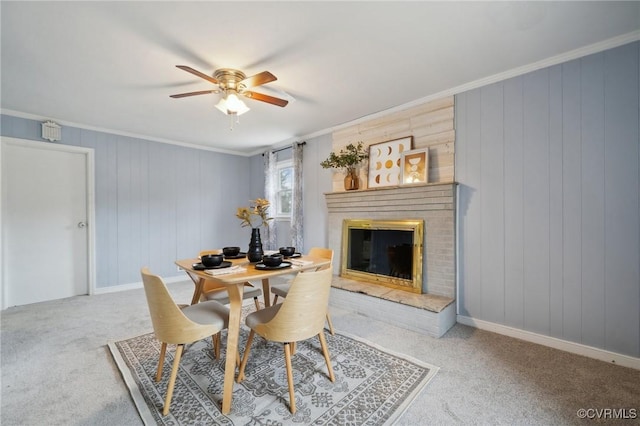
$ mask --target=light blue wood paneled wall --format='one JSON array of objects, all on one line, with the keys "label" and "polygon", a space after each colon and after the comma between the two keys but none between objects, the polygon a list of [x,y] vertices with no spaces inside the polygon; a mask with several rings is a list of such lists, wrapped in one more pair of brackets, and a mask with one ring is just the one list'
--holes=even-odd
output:
[{"label": "light blue wood paneled wall", "polygon": [[459,240],[459,314],[636,357],[640,357],[640,64],[640,43],[637,42],[456,95],[456,180],[460,183]]},{"label": "light blue wood paneled wall", "polygon": [[[174,262],[177,258],[193,257],[202,249],[248,244],[249,237],[246,229],[241,227],[235,213],[237,206],[247,205],[249,200],[262,194],[262,166],[250,158],[188,148],[140,139],[63,126],[61,143],[92,148],[95,152],[96,254],[96,287],[102,288],[140,281],[139,271],[142,266],[149,266],[154,273],[167,277],[185,275],[176,269]],[[3,136],[41,141],[41,122],[3,115],[0,129]]]},{"label": "light blue wood paneled wall", "polygon": [[332,134],[328,133],[308,140],[304,150],[303,170],[304,190],[304,250],[308,251],[311,247],[328,247],[328,212],[324,194],[332,191],[332,170],[320,168],[320,162],[327,158],[332,149]]}]

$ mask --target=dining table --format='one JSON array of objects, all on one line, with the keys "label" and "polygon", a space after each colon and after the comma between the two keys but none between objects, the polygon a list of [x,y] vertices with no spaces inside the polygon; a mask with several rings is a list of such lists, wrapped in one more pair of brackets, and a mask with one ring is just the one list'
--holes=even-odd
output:
[{"label": "dining table", "polygon": [[[201,261],[197,258],[192,258],[176,260],[175,264],[181,269],[188,273],[194,281],[195,286],[192,304],[198,303],[200,299],[206,281],[210,280],[226,287],[229,295],[229,319],[227,336],[223,395],[221,412],[228,415],[231,410],[232,399],[236,368],[236,358],[239,353],[238,345],[239,341],[240,326],[244,287],[248,282],[261,280],[265,307],[270,307],[270,278],[310,270],[315,270],[330,265],[331,259],[303,255],[295,259],[290,259],[291,266],[271,268],[257,267],[255,263],[250,263],[246,258],[236,259],[228,259],[231,263],[229,273],[209,272],[205,270],[195,270],[193,266]],[[285,258],[285,262],[290,260]]]}]

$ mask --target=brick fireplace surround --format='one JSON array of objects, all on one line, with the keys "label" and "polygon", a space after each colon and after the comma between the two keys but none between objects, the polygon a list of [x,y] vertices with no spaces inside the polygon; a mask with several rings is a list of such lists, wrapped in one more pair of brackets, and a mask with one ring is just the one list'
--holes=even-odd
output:
[{"label": "brick fireplace surround", "polygon": [[[441,337],[456,322],[455,301],[455,183],[387,187],[354,191],[325,193],[328,210],[328,244],[335,251],[334,273],[330,305],[346,309],[415,331],[435,337]],[[342,224],[344,219],[400,220],[411,219],[424,219],[423,264],[423,294],[416,294],[365,282],[346,279],[339,276],[342,245]]]}]

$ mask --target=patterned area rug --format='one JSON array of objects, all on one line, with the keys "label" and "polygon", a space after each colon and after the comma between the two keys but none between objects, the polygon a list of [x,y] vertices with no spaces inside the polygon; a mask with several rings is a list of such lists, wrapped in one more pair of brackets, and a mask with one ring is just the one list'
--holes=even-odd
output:
[{"label": "patterned area rug", "polygon": [[[220,410],[223,386],[224,351],[218,361],[213,356],[211,338],[189,345],[182,359],[177,377],[170,414],[165,417],[161,415],[164,397],[173,359],[174,347],[169,345],[162,380],[156,384],[155,377],[160,346],[153,333],[110,344],[110,349],[145,424],[174,425],[203,424],[246,425],[279,425],[283,424],[384,425],[393,423],[434,376],[439,368],[392,352],[357,338],[339,334],[333,336],[326,334],[336,381],[330,383],[318,338],[298,343],[296,353],[292,359],[297,409],[293,416],[288,409],[288,391],[282,344],[268,342],[256,335],[245,371],[245,380],[240,384],[235,383],[231,414],[223,415]],[[244,348],[249,332],[243,328],[240,335],[240,348]]]}]

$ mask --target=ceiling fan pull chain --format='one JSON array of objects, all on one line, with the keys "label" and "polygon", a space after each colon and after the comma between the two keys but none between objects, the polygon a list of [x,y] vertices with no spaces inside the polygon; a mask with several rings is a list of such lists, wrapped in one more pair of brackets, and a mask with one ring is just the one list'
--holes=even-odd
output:
[{"label": "ceiling fan pull chain", "polygon": [[235,123],[238,124],[240,123],[240,116],[237,114],[229,114],[230,120],[230,131],[233,131],[234,123],[234,117],[235,119]]}]

